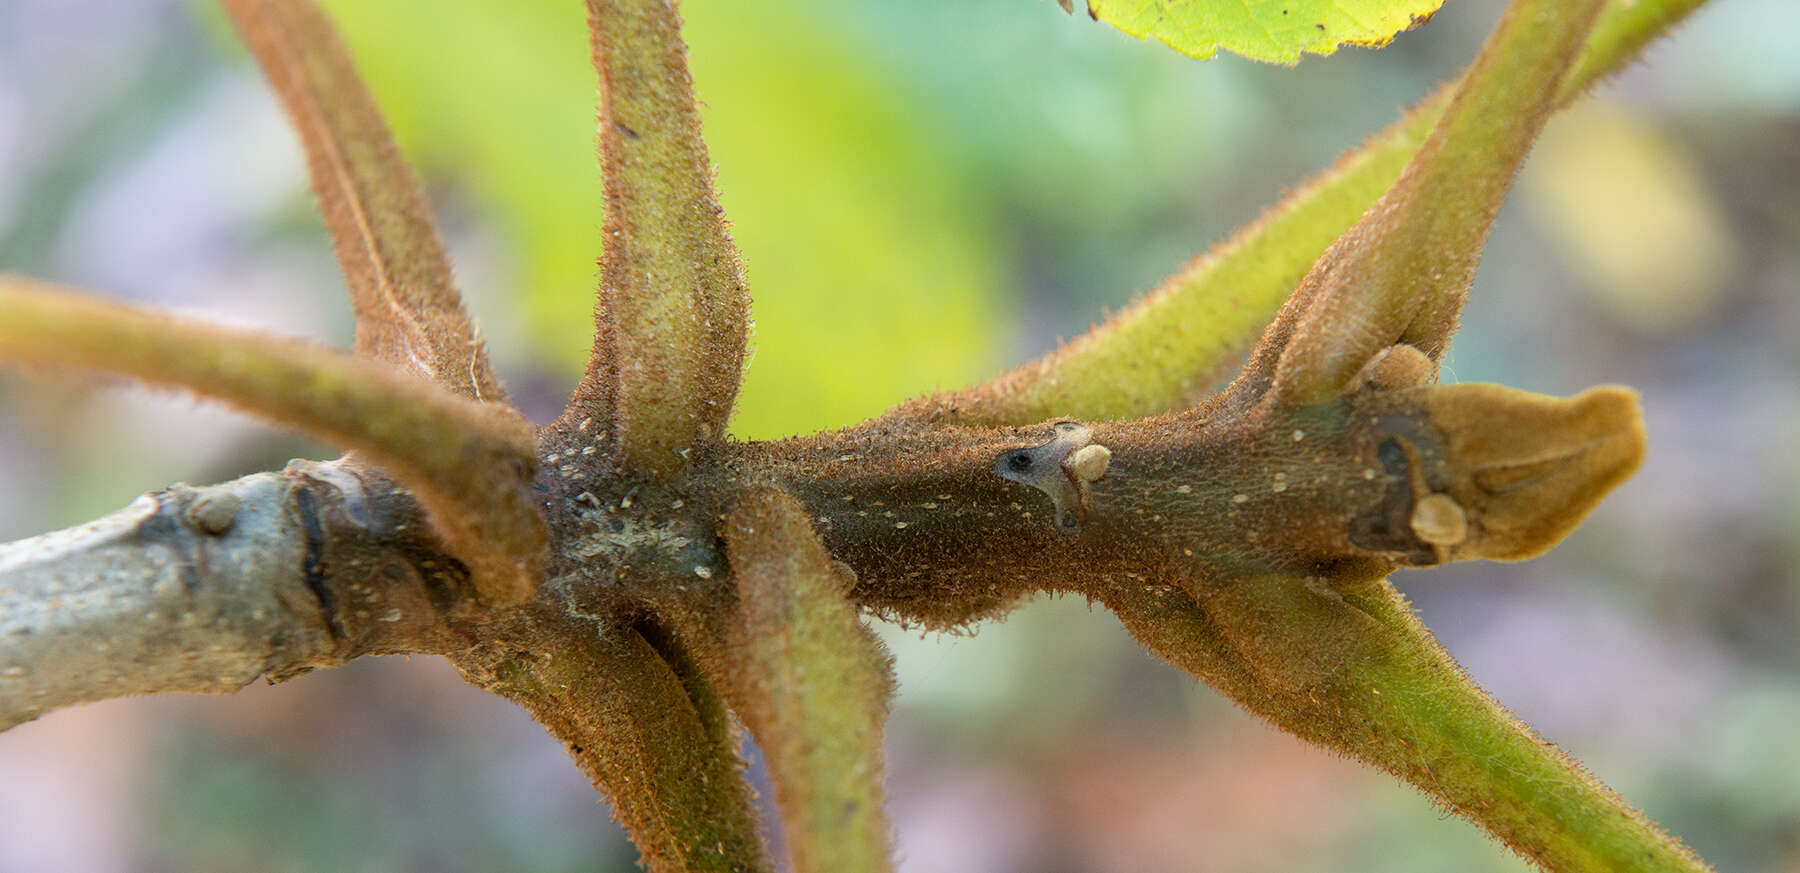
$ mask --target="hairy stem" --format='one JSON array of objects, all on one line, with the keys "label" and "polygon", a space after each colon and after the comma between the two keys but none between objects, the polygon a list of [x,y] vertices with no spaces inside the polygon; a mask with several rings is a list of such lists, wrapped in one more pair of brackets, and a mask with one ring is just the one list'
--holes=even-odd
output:
[{"label": "hairy stem", "polygon": [[410,369],[453,392],[470,399],[503,403],[506,399],[452,279],[451,270],[419,184],[386,128],[374,101],[358,77],[347,51],[323,14],[308,0],[226,0],[226,8],[273,86],[300,137],[319,204],[348,285],[357,322],[356,352]]},{"label": "hairy stem", "polygon": [[[1235,391],[1255,397],[1266,379],[1273,384],[1269,401],[1299,407],[1322,401],[1351,387],[1359,372],[1381,350],[1404,342],[1435,362],[1447,349],[1491,227],[1517,171],[1554,106],[1555,95],[1606,0],[1514,0],[1463,79],[1448,109],[1395,184],[1323,254],[1269,330]],[[1272,374],[1270,354],[1281,350]]]},{"label": "hairy stem", "polygon": [[520,644],[485,646],[451,658],[470,682],[519,702],[560,741],[612,805],[652,873],[772,871],[760,841],[749,788],[744,782],[720,698],[692,670],[678,670],[637,629],[541,612],[521,626]]},{"label": "hairy stem", "polygon": [[793,497],[764,488],[743,496],[728,514],[725,531],[737,598],[725,628],[724,673],[732,702],[755,736],[768,762],[796,873],[879,873],[890,869],[889,825],[884,810],[882,737],[893,690],[891,656],[863,623],[847,595],[855,578],[833,560],[813,530],[811,517]]},{"label": "hairy stem", "polygon": [[1044,424],[1028,428],[896,428],[879,421],[834,434],[742,446],[726,467],[732,482],[774,484],[797,495],[812,513],[831,552],[859,574],[855,600],[889,615],[939,628],[995,615],[1026,595],[1047,589],[1082,590],[1175,565],[1204,578],[1275,572],[1329,577],[1347,588],[1380,577],[1395,565],[1425,566],[1474,558],[1517,559],[1541,553],[1559,540],[1641,461],[1646,443],[1634,395],[1606,387],[1566,400],[1484,385],[1365,388],[1348,397],[1302,410],[1247,409],[1219,400],[1182,415],[1132,422]]},{"label": "hairy stem", "polygon": [[565,414],[565,424],[587,417],[607,423],[615,438],[612,446],[627,470],[663,480],[685,467],[691,449],[723,440],[741,376],[748,328],[749,300],[738,255],[712,187],[712,169],[704,143],[674,0],[589,0],[593,59],[600,78],[599,143],[606,207],[595,344],[587,370]]},{"label": "hairy stem", "polygon": [[470,566],[483,597],[496,605],[521,602],[534,591],[549,546],[543,520],[524,487],[535,466],[535,440],[527,424],[510,408],[470,402],[391,368],[303,342],[198,324],[90,299],[41,283],[0,275],[0,358],[32,364],[75,367],[125,375],[158,386],[190,390],[343,446],[394,475],[424,507],[453,552]]},{"label": "hairy stem", "polygon": [[1304,578],[1275,576],[1208,584],[1196,603],[1189,582],[1120,585],[1097,595],[1147,648],[1291,733],[1389,771],[1478,825],[1542,868],[1562,873],[1706,873],[1708,866],[1481,692],[1425,630],[1396,591],[1384,583],[1341,594],[1309,584]]},{"label": "hairy stem", "polygon": [[[1251,223],[1120,312],[1046,356],[969,389],[907,401],[888,414],[893,419],[993,426],[1022,425],[1057,417],[1098,421],[1146,417],[1184,408],[1230,377],[1242,358],[1319,257],[1394,182],[1448,107],[1457,83],[1449,83],[1327,171],[1298,188]],[[1619,72],[1649,44],[1698,8],[1706,0],[1638,0],[1608,4],[1589,34],[1580,59],[1556,89],[1556,106],[1567,107],[1606,76]]]}]

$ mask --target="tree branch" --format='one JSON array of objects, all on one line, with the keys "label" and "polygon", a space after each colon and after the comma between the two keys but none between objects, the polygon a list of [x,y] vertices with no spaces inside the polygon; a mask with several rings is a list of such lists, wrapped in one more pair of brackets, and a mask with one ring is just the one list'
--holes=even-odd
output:
[{"label": "tree branch", "polygon": [[63,706],[127,695],[158,693],[230,693],[261,676],[277,681],[367,654],[445,651],[460,645],[463,618],[476,607],[466,571],[433,541],[418,506],[387,479],[355,464],[295,461],[281,473],[263,473],[201,489],[182,485],[143,496],[119,512],[78,527],[0,546],[0,730]]},{"label": "tree branch", "polygon": [[1131,422],[1063,423],[1004,429],[899,426],[880,420],[832,434],[741,446],[724,474],[736,484],[775,484],[799,497],[815,517],[831,553],[858,572],[855,600],[890,617],[951,628],[1000,613],[1022,597],[1046,590],[1086,591],[1170,563],[1205,578],[1275,571],[1332,578],[1346,587],[1379,578],[1393,568],[1481,558],[1516,560],[1547,551],[1641,463],[1646,442],[1634,395],[1617,388],[1598,388],[1566,400],[1488,385],[1388,387],[1371,382],[1347,397],[1305,409],[1241,408],[1222,396],[1185,414]]},{"label": "tree branch", "polygon": [[[514,410],[479,404],[314,347],[198,327],[0,279],[0,356],[103,369],[201,391],[348,444],[395,474],[407,490],[358,462],[306,463],[208,488],[171,487],[89,526],[0,547],[0,729],[81,700],[159,691],[221,692],[384,651],[447,654],[470,682],[521,702],[570,748],[658,871],[767,869],[725,697],[764,741],[801,870],[885,869],[878,738],[887,700],[886,666],[852,604],[941,628],[989,616],[1037,590],[1073,590],[1108,603],[1147,645],[1288,730],[1384,767],[1484,825],[1523,854],[1559,869],[1699,869],[1700,863],[1479,694],[1380,580],[1394,566],[1536,555],[1556,542],[1643,457],[1635,399],[1613,388],[1562,401],[1489,386],[1429,386],[1491,217],[1548,108],[1627,56],[1654,27],[1613,25],[1574,76],[1563,75],[1601,1],[1519,0],[1404,177],[1295,292],[1233,392],[1164,418],[981,429],[1061,409],[1147,412],[1175,406],[1220,347],[1181,352],[1191,322],[1158,307],[1205,313],[1226,272],[1132,310],[1167,355],[1141,371],[1142,384],[1110,401],[1121,356],[1144,346],[1124,328],[1072,347],[1043,367],[835,434],[745,447],[723,440],[742,362],[748,307],[738,260],[714,198],[673,0],[590,0],[608,211],[596,350],[568,411],[538,445]],[[237,18],[301,126],[332,232],[358,297],[359,350],[410,363],[477,400],[491,381],[417,193],[365,95],[323,20],[302,0],[231,0]],[[1338,180],[1358,191],[1405,151],[1430,107]],[[1303,240],[1357,200],[1319,204],[1296,201]],[[1286,296],[1272,268],[1254,275],[1263,302]],[[1667,22],[1695,4],[1632,4]]]}]

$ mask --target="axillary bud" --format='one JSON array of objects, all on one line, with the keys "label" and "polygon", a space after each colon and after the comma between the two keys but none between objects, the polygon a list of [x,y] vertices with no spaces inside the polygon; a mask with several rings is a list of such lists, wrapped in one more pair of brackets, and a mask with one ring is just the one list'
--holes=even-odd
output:
[{"label": "axillary bud", "polygon": [[1079,422],[1065,421],[1054,424],[1055,438],[1037,447],[1008,449],[994,460],[993,471],[1002,478],[1037,489],[1050,498],[1054,508],[1054,530],[1071,535],[1078,533],[1087,516],[1091,500],[1090,484],[1104,475],[1110,462],[1110,451],[1103,446],[1093,444],[1091,431]]}]

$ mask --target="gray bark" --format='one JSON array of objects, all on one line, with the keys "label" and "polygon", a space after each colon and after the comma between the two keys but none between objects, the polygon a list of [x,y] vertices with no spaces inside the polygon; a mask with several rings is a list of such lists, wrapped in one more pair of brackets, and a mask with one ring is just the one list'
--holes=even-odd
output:
[{"label": "gray bark", "polygon": [[348,460],[328,463],[296,462],[280,473],[260,473],[208,488],[179,485],[141,497],[119,512],[77,527],[0,546],[0,731],[59,707],[125,695],[172,692],[230,693],[263,676],[278,680],[369,653],[443,650],[448,616],[468,597],[462,568],[436,550],[412,502],[380,477]]}]

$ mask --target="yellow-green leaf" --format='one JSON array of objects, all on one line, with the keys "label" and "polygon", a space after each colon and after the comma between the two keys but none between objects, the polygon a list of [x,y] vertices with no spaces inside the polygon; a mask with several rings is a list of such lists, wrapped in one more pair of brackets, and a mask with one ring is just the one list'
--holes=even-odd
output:
[{"label": "yellow-green leaf", "polygon": [[1385,46],[1397,33],[1422,24],[1442,5],[1442,0],[1088,0],[1088,14],[1139,38],[1153,37],[1181,52],[1202,59],[1211,58],[1220,48],[1253,59],[1289,65],[1296,63],[1302,52],[1324,55],[1333,53],[1340,45]]}]

